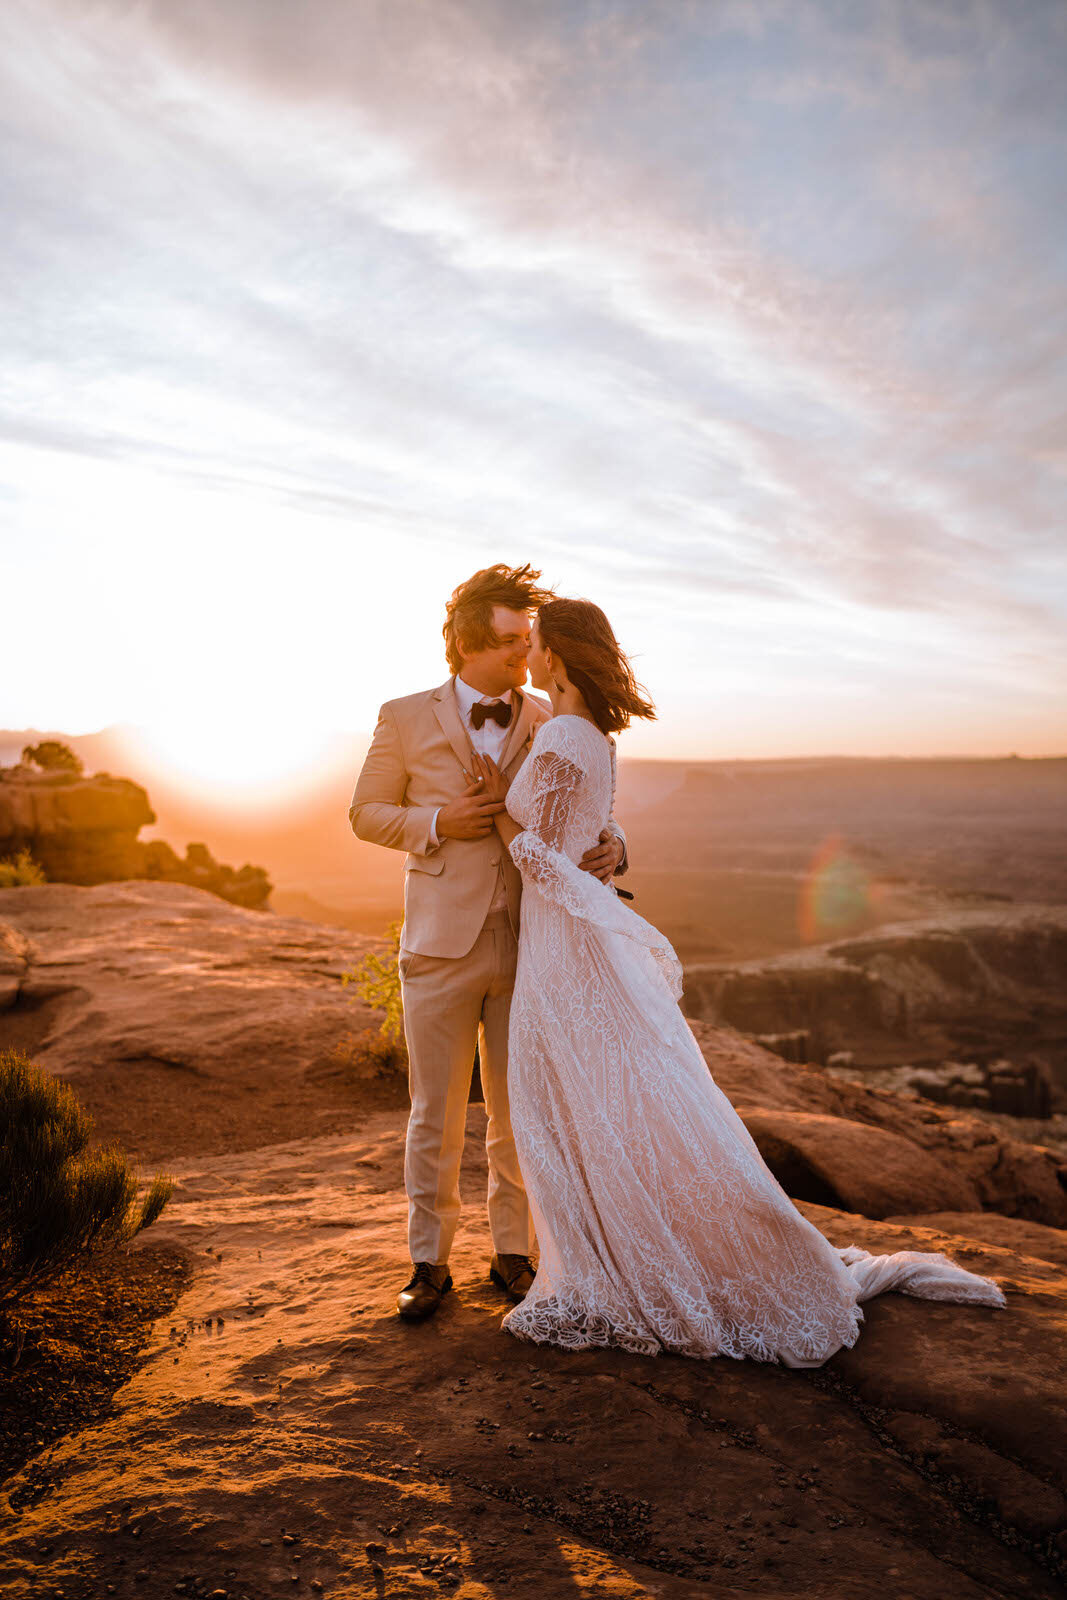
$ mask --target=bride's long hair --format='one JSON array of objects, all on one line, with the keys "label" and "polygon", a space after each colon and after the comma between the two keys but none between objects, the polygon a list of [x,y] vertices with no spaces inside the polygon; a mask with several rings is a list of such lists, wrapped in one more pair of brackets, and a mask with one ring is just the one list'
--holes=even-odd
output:
[{"label": "bride's long hair", "polygon": [[569,680],[579,689],[595,722],[605,735],[627,729],[632,717],[655,719],[657,713],[643,686],[636,681],[631,664],[619,645],[605,613],[591,601],[580,599],[551,599],[540,606],[537,613],[541,643],[563,662]]}]

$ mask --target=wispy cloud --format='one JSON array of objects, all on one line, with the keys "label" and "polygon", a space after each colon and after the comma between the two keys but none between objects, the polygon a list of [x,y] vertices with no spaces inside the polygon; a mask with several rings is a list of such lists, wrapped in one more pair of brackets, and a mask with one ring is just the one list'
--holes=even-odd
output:
[{"label": "wispy cloud", "polygon": [[[827,687],[858,629],[874,641],[857,670],[874,699],[901,675],[900,655],[972,676],[976,706],[987,705],[990,664],[1042,704],[1049,742],[1063,669],[1064,328],[1067,14],[1057,5],[774,3],[526,7],[512,0],[269,7],[247,3],[40,4],[5,7],[0,30],[7,164],[0,178],[6,323],[0,414],[20,532],[43,516],[39,475],[20,465],[34,449],[101,463],[99,520],[122,518],[122,464],[242,510],[218,532],[255,556],[256,507],[393,548],[443,551],[458,575],[505,544],[588,582],[649,640],[649,663],[669,685],[704,670],[697,605],[732,611],[730,642],[762,684],[768,626],[820,630]],[[308,571],[328,584],[328,559],[303,544]],[[995,739],[1014,748],[1006,690]],[[919,744],[936,736],[918,700]],[[100,721],[129,712],[100,698]],[[778,734],[764,711],[765,748]],[[320,714],[344,720],[340,699]]]}]

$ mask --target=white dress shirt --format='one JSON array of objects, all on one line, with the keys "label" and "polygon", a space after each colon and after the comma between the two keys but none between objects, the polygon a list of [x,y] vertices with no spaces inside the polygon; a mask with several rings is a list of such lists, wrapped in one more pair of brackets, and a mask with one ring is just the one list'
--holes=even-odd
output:
[{"label": "white dress shirt", "polygon": [[[477,753],[487,756],[499,765],[517,712],[511,693],[500,696],[482,695],[458,676],[454,680],[457,704],[473,748]],[[472,707],[477,703],[491,705],[500,701],[513,706],[512,720],[506,727],[488,717],[480,729],[475,729],[471,717]],[[507,898],[502,869],[489,913],[506,908]],[[430,833],[430,847],[435,850],[440,844],[436,827],[440,806],[432,818]]]}]

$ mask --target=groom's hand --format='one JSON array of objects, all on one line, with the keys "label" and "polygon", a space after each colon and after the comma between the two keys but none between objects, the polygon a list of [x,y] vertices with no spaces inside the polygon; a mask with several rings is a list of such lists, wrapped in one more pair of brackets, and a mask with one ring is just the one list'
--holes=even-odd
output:
[{"label": "groom's hand", "polygon": [[439,838],[476,839],[485,837],[494,830],[494,817],[505,808],[503,803],[486,799],[484,795],[485,783],[481,778],[474,780],[462,794],[441,808],[437,816],[436,829]]},{"label": "groom's hand", "polygon": [[622,859],[625,847],[620,837],[609,829],[603,829],[599,836],[600,843],[585,853],[578,864],[582,869],[590,872],[603,882],[610,881]]}]

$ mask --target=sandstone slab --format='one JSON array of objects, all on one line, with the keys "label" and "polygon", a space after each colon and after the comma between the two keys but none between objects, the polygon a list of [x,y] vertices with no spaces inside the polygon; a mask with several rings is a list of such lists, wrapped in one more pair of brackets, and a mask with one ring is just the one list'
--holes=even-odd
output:
[{"label": "sandstone slab", "polygon": [[[188,1148],[220,1150],[255,1145],[328,1124],[346,1084],[374,1069],[352,1042],[378,1022],[339,980],[374,942],[340,929],[238,908],[199,888],[132,880],[89,887],[54,884],[0,890],[0,986],[8,972],[6,1008],[0,1004],[0,1044],[24,1049],[42,1066],[71,1082],[93,1116],[150,1160],[163,1160]],[[391,1085],[359,1084],[363,1102],[402,1097],[403,1081]]]},{"label": "sandstone slab", "polygon": [[909,1206],[924,1210],[969,1210],[981,1208],[978,1190],[961,1172],[908,1139],[886,1130],[821,1113],[770,1110],[740,1106],[738,1111],[771,1170],[791,1196],[880,1218]]},{"label": "sandstone slab", "polygon": [[521,1344],[499,1328],[506,1303],[488,1281],[483,1111],[470,1108],[464,1170],[465,1209],[452,1263],[456,1286],[430,1324],[401,1326],[392,1307],[404,1270],[403,1115],[384,1112],[361,1130],[177,1163],[178,1192],[152,1237],[186,1250],[199,1271],[179,1309],[156,1329],[142,1369],[118,1395],[112,1415],[53,1448],[5,1485],[10,1510],[0,1525],[4,1600],[30,1600],[45,1562],[55,1600],[110,1592],[158,1597],[185,1592],[308,1593],[313,1579],[330,1595],[613,1596],[693,1600],[706,1594],[971,1600],[1059,1595],[1057,1487],[1064,1374],[1057,1341],[1067,1293],[1063,1273],[1032,1280],[1007,1249],[804,1205],[804,1212],[837,1241],[879,1250],[936,1243],[1005,1283],[1009,1310],[932,1304],[893,1294],[867,1304],[860,1342],[815,1374],[759,1363],[564,1351]]},{"label": "sandstone slab", "polygon": [[[887,1221],[801,1200],[800,1209],[837,1245],[941,1250],[1004,1287],[1008,1310],[930,1303],[891,1293],[865,1305],[860,1342],[814,1373],[755,1363],[556,1350],[519,1344],[499,1327],[506,1304],[489,1281],[484,1110],[470,1107],[454,1290],[431,1323],[409,1328],[395,1318],[395,1295],[406,1274],[402,1082],[384,1106],[379,1081],[338,1063],[336,1044],[361,1016],[337,981],[364,943],[333,929],[238,910],[198,890],[130,882],[87,889],[48,885],[0,892],[17,992],[0,1025],[37,1038],[32,1054],[90,1094],[101,1137],[119,1134],[136,1161],[165,1159],[177,1182],[171,1205],[138,1248],[169,1243],[197,1268],[178,1310],[155,1326],[143,1364],[105,1417],[43,1451],[4,1485],[0,1517],[0,1595],[5,1600],[94,1600],[101,1595],[322,1593],[339,1596],[675,1597],[757,1594],[776,1600],[988,1599],[1061,1595],[1067,1542],[1062,1513],[1067,1233],[980,1209],[931,1207],[915,1188]],[[746,1113],[839,1124],[858,1165],[859,1139],[892,1135],[893,1100],[782,1062],[715,1029],[700,1039],[714,1074]],[[910,1102],[896,1102],[910,1155],[952,1168],[973,1120],[922,1122]]]},{"label": "sandstone slab", "polygon": [[961,1176],[977,1191],[979,1207],[1057,1227],[1067,1227],[1067,1164],[1058,1151],[1011,1137],[989,1122],[967,1112],[900,1095],[829,1074],[815,1065],[787,1063],[731,1029],[691,1020],[690,1025],[714,1077],[735,1106],[825,1114],[880,1129],[906,1139]]}]

